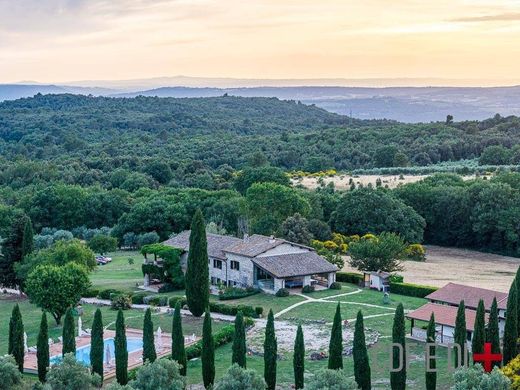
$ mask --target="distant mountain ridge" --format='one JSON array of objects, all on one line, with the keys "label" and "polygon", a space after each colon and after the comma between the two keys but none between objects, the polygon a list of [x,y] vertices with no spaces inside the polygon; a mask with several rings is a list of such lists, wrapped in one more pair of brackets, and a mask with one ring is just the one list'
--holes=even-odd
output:
[{"label": "distant mountain ridge", "polygon": [[57,85],[23,84],[0,84],[0,101],[32,96],[38,93],[47,94],[74,93],[73,94],[130,98],[140,96],[174,97],[178,98],[217,97],[225,94],[244,97],[275,97],[285,100],[296,100],[306,104],[314,104],[331,112],[363,119],[390,119],[409,123],[439,121],[443,121],[448,114],[454,116],[456,120],[481,120],[492,116],[497,113],[503,116],[520,115],[520,86],[498,87],[385,87],[381,88],[367,87],[319,86],[275,86],[230,88],[175,86],[131,91],[115,88]]}]

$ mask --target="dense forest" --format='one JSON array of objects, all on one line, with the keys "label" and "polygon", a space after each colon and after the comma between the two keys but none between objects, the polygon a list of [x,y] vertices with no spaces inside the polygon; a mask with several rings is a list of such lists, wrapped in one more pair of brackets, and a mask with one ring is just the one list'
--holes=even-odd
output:
[{"label": "dense forest", "polygon": [[500,172],[490,180],[478,179],[464,181],[456,175],[438,174],[418,183],[401,186],[395,190],[380,188],[357,188],[344,193],[325,185],[312,191],[292,186],[286,173],[290,170],[317,171],[330,168],[349,170],[357,168],[422,166],[443,161],[478,158],[484,164],[518,164],[520,157],[520,119],[496,117],[480,122],[447,122],[409,125],[390,121],[362,121],[330,113],[316,107],[270,98],[246,98],[230,97],[183,99],[143,97],[131,98],[99,98],[71,95],[37,95],[33,98],[0,103],[0,237],[9,242],[16,219],[23,215],[30,218],[43,247],[57,237],[83,237],[93,230],[116,236],[120,245],[135,246],[139,237],[153,233],[159,240],[187,228],[195,211],[200,208],[213,230],[239,235],[245,232],[280,235],[307,243],[311,239],[330,240],[333,232],[351,235],[389,231],[399,233],[407,243],[421,242],[469,247],[520,256],[520,173]]}]

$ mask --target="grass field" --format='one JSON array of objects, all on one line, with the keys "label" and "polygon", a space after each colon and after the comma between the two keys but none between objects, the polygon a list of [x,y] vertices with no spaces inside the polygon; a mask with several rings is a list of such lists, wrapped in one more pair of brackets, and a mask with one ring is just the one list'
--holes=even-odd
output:
[{"label": "grass field", "polygon": [[[380,333],[379,341],[369,349],[372,373],[373,389],[389,389],[389,376],[388,359],[391,340],[393,313],[398,303],[403,303],[405,310],[413,310],[425,303],[424,299],[408,297],[391,294],[389,303],[384,304],[382,293],[364,289],[360,291],[355,285],[343,284],[342,290],[324,290],[306,294],[306,297],[297,295],[281,298],[266,294],[259,294],[236,300],[222,301],[227,304],[243,304],[263,307],[266,314],[270,308],[276,313],[284,309],[291,308],[276,319],[296,324],[300,321],[325,321],[324,327],[330,328],[338,300],[341,305],[342,318],[353,322],[359,309],[365,315],[365,326]],[[91,277],[93,289],[113,288],[125,291],[134,291],[136,284],[142,280],[141,265],[141,256],[136,252],[118,252],[111,254],[112,263],[98,267]],[[0,335],[0,353],[6,353],[9,317],[14,304],[19,303],[22,314],[29,346],[35,345],[41,314],[41,310],[24,299],[0,295]],[[424,389],[424,344],[410,341],[410,366],[408,372],[408,389]],[[292,353],[284,353],[278,363],[278,382],[289,389],[293,378]],[[231,344],[217,348],[215,360],[217,379],[221,377],[230,365],[231,355]],[[449,389],[451,382],[451,374],[446,369],[446,349],[438,347],[439,360],[438,389]],[[183,317],[184,335],[201,334],[202,320],[197,318]],[[144,312],[132,309],[125,312],[126,323],[130,328],[142,328]],[[188,363],[188,380],[190,384],[201,383],[201,363],[199,358]],[[168,314],[154,314],[153,319],[155,329],[158,325],[166,332],[170,332],[172,317]],[[96,307],[92,305],[83,305],[83,328],[90,328]],[[313,361],[306,359],[306,375],[310,376],[319,369],[327,367],[327,360]],[[101,307],[104,322],[111,330],[117,313],[107,307]],[[263,358],[259,356],[248,356],[247,365],[263,374]],[[49,336],[56,339],[61,335],[61,326],[57,326],[49,315]],[[346,372],[353,376],[353,364],[352,357],[345,357],[344,362]],[[214,331],[219,330],[226,323],[214,321],[213,326]],[[185,291],[175,291],[167,295],[182,295]],[[128,257],[134,258],[134,264],[129,264]],[[407,323],[408,332],[411,326]]]}]

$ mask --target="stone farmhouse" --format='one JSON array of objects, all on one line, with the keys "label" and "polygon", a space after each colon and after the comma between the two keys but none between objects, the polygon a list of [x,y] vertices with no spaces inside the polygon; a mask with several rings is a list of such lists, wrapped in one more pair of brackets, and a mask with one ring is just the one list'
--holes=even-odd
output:
[{"label": "stone farmhouse", "polygon": [[[254,287],[259,288],[268,293],[275,293],[282,288],[300,287],[310,285],[320,285],[328,288],[334,282],[338,268],[317,254],[313,248],[281,239],[256,234],[251,236],[245,235],[243,239],[230,236],[207,233],[210,283],[215,286],[219,285],[243,287]],[[181,256],[181,266],[184,272],[186,271],[189,245],[190,230],[180,233],[164,242],[165,245],[181,249],[183,252]]]},{"label": "stone farmhouse", "polygon": [[426,331],[421,327],[416,327],[416,321],[425,322],[429,321],[432,312],[435,317],[437,337],[438,344],[448,344],[454,342],[454,334],[456,317],[458,306],[461,300],[464,300],[466,309],[465,312],[467,333],[468,349],[471,348],[470,342],[472,340],[476,315],[476,311],[479,301],[483,299],[486,312],[485,317],[486,325],[488,320],[492,302],[496,297],[499,314],[499,327],[500,337],[503,337],[505,321],[508,294],[492,290],[452,283],[448,284],[425,297],[429,302],[421,307],[407,314],[406,317],[411,320],[411,328],[410,337],[416,339],[424,341],[426,337]]}]

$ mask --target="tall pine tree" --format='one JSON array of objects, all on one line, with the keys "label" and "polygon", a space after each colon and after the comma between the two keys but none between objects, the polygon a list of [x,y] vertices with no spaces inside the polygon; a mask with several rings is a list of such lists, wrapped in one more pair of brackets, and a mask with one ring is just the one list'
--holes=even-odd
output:
[{"label": "tall pine tree", "polygon": [[185,350],[184,337],[182,327],[182,322],[180,310],[181,309],[180,302],[181,301],[177,301],[174,312],[172,324],[172,360],[176,361],[180,366],[180,374],[186,377],[187,363],[187,359]]},{"label": "tall pine tree", "polygon": [[66,353],[76,354],[75,330],[74,318],[72,314],[72,309],[68,308],[65,315],[63,327],[62,332],[62,353],[63,357]]},{"label": "tall pine tree", "polygon": [[92,371],[93,373],[97,373],[103,380],[103,375],[104,369],[103,365],[104,357],[104,332],[102,318],[102,314],[99,308],[95,312],[91,333],[91,340],[90,359]]},{"label": "tall pine tree", "polygon": [[118,312],[116,322],[115,338],[114,342],[115,346],[116,379],[119,384],[124,385],[128,384],[128,358],[127,343],[125,323],[124,318],[123,311],[120,309]]},{"label": "tall pine tree", "polygon": [[[425,375],[426,390],[435,390],[436,388],[437,377],[436,368],[436,362],[435,357],[436,353],[436,349],[435,345],[428,345],[430,359],[426,362],[427,368]],[[433,313],[432,313],[428,324],[426,338],[427,336],[427,343],[432,344],[436,344],[435,318]]]},{"label": "tall pine tree", "polygon": [[342,321],[340,307],[340,303],[338,302],[336,310],[332,327],[330,340],[329,344],[329,348],[328,369],[343,369],[343,360],[342,356],[343,350],[342,327]]},{"label": "tall pine tree", "polygon": [[403,305],[401,303],[397,306],[395,314],[392,331],[392,340],[394,344],[398,344],[402,346],[401,350],[402,354],[400,353],[399,348],[393,346],[393,368],[396,369],[401,365],[401,370],[391,372],[390,378],[392,390],[405,390],[406,386],[406,357],[405,334],[405,321]]},{"label": "tall pine tree", "polygon": [[153,324],[151,316],[151,309],[147,308],[145,312],[143,327],[143,362],[149,361],[151,363],[155,361],[157,357],[155,348]]},{"label": "tall pine tree", "polygon": [[48,324],[46,314],[44,311],[42,314],[38,336],[37,341],[37,360],[38,376],[39,380],[43,383],[46,379],[47,371],[50,365],[50,357],[48,341],[49,337],[48,330]]},{"label": "tall pine tree", "polygon": [[509,292],[506,311],[506,317],[503,342],[503,365],[505,365],[517,356],[518,322],[518,317],[517,313],[518,309],[518,293],[516,279],[511,285]]},{"label": "tall pine tree", "polygon": [[[467,329],[465,313],[465,304],[463,299],[459,304],[456,317],[454,335],[454,343],[460,345],[460,355],[464,361],[466,345],[467,335]],[[457,352],[456,348],[454,348],[454,364],[456,368],[464,364],[464,362],[459,362],[459,355]]]},{"label": "tall pine tree", "polygon": [[12,314],[10,319],[9,338],[9,349],[8,353],[13,356],[17,364],[19,370],[23,373],[24,355],[25,352],[24,347],[24,327],[21,313],[18,304],[13,307]]},{"label": "tall pine tree", "polygon": [[204,312],[209,303],[209,272],[208,263],[207,242],[204,219],[200,208],[195,213],[191,225],[191,231],[189,241],[189,250],[187,264],[187,269],[185,278],[186,282],[186,296],[189,309],[194,316],[200,317]]},{"label": "tall pine tree", "polygon": [[474,326],[474,329],[472,341],[472,354],[476,354],[476,353],[480,354],[484,352],[484,344],[486,339],[485,326],[485,309],[483,300],[481,299],[478,304],[477,309]]},{"label": "tall pine tree", "polygon": [[[491,343],[491,352],[495,354],[497,353],[501,353],[500,344],[499,326],[498,309],[496,298],[494,298],[493,301],[490,312],[489,320],[486,335],[486,341]],[[499,362],[493,362],[493,365],[501,366]]]},{"label": "tall pine tree", "polygon": [[275,333],[274,322],[274,316],[272,310],[270,310],[268,315],[266,327],[265,331],[264,350],[264,377],[268,390],[274,390],[276,386],[277,374],[277,341]]},{"label": "tall pine tree", "polygon": [[235,320],[235,326],[233,342],[232,349],[232,364],[237,364],[242,367],[246,369],[246,340],[245,333],[244,318],[242,312],[238,310]]},{"label": "tall pine tree", "polygon": [[299,323],[297,330],[294,346],[293,367],[294,371],[295,389],[303,389],[304,387],[305,354],[304,337],[302,327]]},{"label": "tall pine tree", "polygon": [[202,347],[201,359],[202,363],[202,370],[203,382],[206,389],[212,388],[214,382],[215,376],[215,350],[214,341],[212,333],[212,329],[211,318],[209,310],[206,310],[203,324]]},{"label": "tall pine tree", "polygon": [[360,390],[371,390],[371,372],[365,337],[363,316],[361,310],[358,310],[355,327],[353,345],[354,376]]}]

